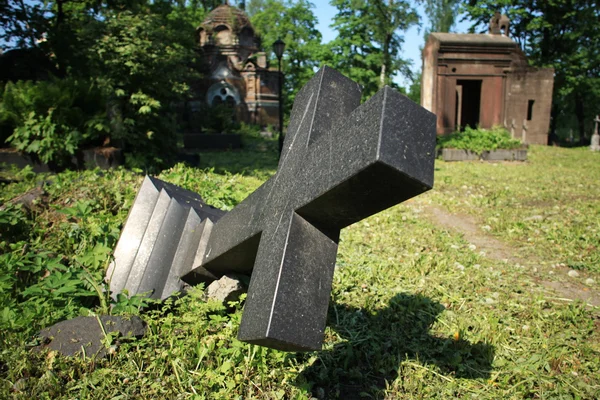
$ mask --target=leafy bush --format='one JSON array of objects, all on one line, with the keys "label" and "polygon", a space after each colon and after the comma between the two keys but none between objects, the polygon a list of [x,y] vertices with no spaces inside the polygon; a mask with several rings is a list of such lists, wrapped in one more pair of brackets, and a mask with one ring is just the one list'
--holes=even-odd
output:
[{"label": "leafy bush", "polygon": [[39,116],[34,112],[30,112],[23,125],[16,128],[8,140],[16,149],[25,153],[37,155],[41,161],[45,163],[54,162],[58,164],[67,164],[69,156],[74,155],[81,139],[80,132],[65,125],[55,122],[53,119],[54,110],[49,108],[48,113],[45,117]]},{"label": "leafy bush", "polygon": [[22,207],[9,203],[5,203],[0,209],[0,250],[2,250],[4,245],[17,241],[24,237],[28,228],[27,224],[24,223],[25,217]]},{"label": "leafy bush", "polygon": [[204,128],[210,133],[231,133],[240,128],[240,124],[237,122],[235,109],[229,105],[223,104],[218,104],[208,108],[207,117],[205,120]]},{"label": "leafy bush", "polygon": [[80,308],[91,304],[88,299],[96,294],[92,283],[99,277],[93,277],[85,270],[76,265],[65,265],[61,257],[46,251],[40,251],[22,252],[26,242],[20,242],[9,246],[9,251],[0,256],[0,269],[2,278],[0,284],[0,329],[4,331],[24,330],[29,332],[33,329],[37,329],[62,319],[74,317],[80,313]]},{"label": "leafy bush", "polygon": [[104,99],[97,86],[84,80],[68,79],[54,79],[49,81],[35,82],[30,81],[8,82],[4,89],[0,106],[0,124],[11,133],[5,140],[19,150],[37,156],[44,162],[53,162],[62,165],[82,145],[102,141],[109,129],[106,123]]},{"label": "leafy bush", "polygon": [[[261,126],[254,124],[248,124],[241,121],[238,128],[234,132],[243,136],[258,139],[264,139],[261,135]],[[266,127],[272,131],[272,126]]]},{"label": "leafy bush", "polygon": [[[0,108],[0,138],[4,142],[10,136],[10,144],[22,150],[35,154],[44,161],[62,162],[66,155],[74,154],[80,147],[102,145],[108,140],[125,151],[129,167],[161,169],[177,149],[177,105],[185,99],[190,89],[186,82],[193,81],[197,74],[192,66],[197,64],[194,59],[196,55],[192,26],[188,16],[176,13],[168,14],[162,9],[170,6],[160,4],[155,7],[145,7],[135,12],[108,10],[101,23],[93,23],[78,33],[87,44],[76,52],[77,67],[72,66],[65,71],[67,78],[46,81],[7,83],[2,93]],[[58,152],[61,142],[69,143],[64,152]],[[42,144],[40,136],[49,136]],[[74,52],[64,50],[62,55]]]},{"label": "leafy bush", "polygon": [[442,136],[438,136],[437,141],[438,149],[449,148],[469,150],[480,154],[485,151],[489,151],[499,149],[514,149],[522,146],[521,141],[511,138],[509,132],[503,128],[497,126],[489,130],[483,129],[474,129],[467,126],[463,132],[456,132],[449,135]]},{"label": "leafy bush", "polygon": [[177,105],[187,96],[189,89],[188,83],[196,73],[190,66],[194,64],[195,55],[193,37],[182,25],[186,23],[176,16],[171,18],[148,11],[136,13],[126,11],[122,12],[110,12],[100,38],[90,47],[89,62],[96,75],[95,80],[109,99],[108,106],[112,137],[122,143],[126,152],[126,161],[129,167],[144,168],[164,166],[177,149]]}]

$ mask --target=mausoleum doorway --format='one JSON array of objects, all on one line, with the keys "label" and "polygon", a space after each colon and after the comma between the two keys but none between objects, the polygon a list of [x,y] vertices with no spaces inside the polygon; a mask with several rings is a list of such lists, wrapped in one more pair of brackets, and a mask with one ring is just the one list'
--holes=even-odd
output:
[{"label": "mausoleum doorway", "polygon": [[476,129],[480,122],[481,96],[482,80],[463,79],[463,80],[456,80],[456,130],[463,130],[467,126]]}]

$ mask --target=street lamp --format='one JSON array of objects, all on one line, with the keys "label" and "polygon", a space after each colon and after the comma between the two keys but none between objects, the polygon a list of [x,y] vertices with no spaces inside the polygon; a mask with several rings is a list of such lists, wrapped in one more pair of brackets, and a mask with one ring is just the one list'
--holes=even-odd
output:
[{"label": "street lamp", "polygon": [[279,148],[279,153],[281,154],[283,147],[283,102],[282,97],[283,81],[283,77],[281,65],[282,56],[284,52],[285,47],[285,43],[281,39],[277,39],[273,45],[273,50],[278,60],[279,84]]}]

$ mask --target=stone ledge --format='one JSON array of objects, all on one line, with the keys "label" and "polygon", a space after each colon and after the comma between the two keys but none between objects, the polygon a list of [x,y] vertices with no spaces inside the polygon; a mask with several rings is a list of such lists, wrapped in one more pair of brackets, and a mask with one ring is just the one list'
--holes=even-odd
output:
[{"label": "stone ledge", "polygon": [[[112,148],[97,148],[81,150],[77,156],[73,156],[68,167],[73,167],[79,169],[92,169],[96,167],[103,169],[108,169],[117,167],[123,164],[123,158],[121,149]],[[13,149],[0,149],[0,164],[13,165],[21,169],[27,166],[31,166],[34,172],[38,173],[45,172],[56,172],[65,169],[52,164],[47,164],[40,161],[37,157],[19,152]]]},{"label": "stone ledge", "polygon": [[34,172],[38,173],[47,172],[51,172],[51,167],[35,158],[26,154],[24,154],[12,149],[0,149],[0,164],[5,164],[8,166],[13,165],[17,168],[21,169],[27,166],[31,166]]},{"label": "stone ledge", "polygon": [[475,160],[494,161],[527,161],[527,148],[521,148],[519,149],[501,149],[489,151],[485,151],[480,154],[469,150],[457,149],[442,149],[441,154],[444,161],[471,161]]}]

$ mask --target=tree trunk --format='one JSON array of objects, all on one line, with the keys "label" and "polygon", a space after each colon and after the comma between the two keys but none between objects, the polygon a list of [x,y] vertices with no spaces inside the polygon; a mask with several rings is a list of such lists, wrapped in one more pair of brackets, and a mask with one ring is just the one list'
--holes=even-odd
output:
[{"label": "tree trunk", "polygon": [[[388,31],[386,33],[383,45],[383,53],[381,69],[380,74],[380,78],[379,87],[382,88],[385,86],[386,82],[387,74],[389,74],[391,69],[390,62],[390,54],[389,56],[391,42],[393,33]],[[385,7],[382,3],[381,12],[382,10],[382,16],[386,19],[385,23],[388,27],[388,29],[393,26],[392,21],[386,20],[393,17],[391,15],[385,15]],[[388,11],[391,12],[393,5],[393,0],[389,0]],[[382,23],[384,21],[379,21]]]},{"label": "tree trunk", "polygon": [[380,76],[380,82],[379,87],[382,88],[385,86],[385,78],[386,70],[385,53],[384,56],[384,61],[382,62]]},{"label": "tree trunk", "polygon": [[61,77],[65,76],[67,71],[65,61],[65,54],[69,54],[69,40],[64,41],[57,38],[62,38],[66,33],[63,26],[65,19],[64,4],[66,0],[57,0],[56,3],[57,9],[54,27],[53,49],[57,60],[57,65],[58,71]]},{"label": "tree trunk", "polygon": [[388,33],[385,39],[383,49],[383,58],[381,67],[380,78],[380,88],[384,87],[386,83],[386,79],[390,69],[389,66],[390,62],[390,58],[389,51],[392,35]]},{"label": "tree trunk", "polygon": [[57,7],[57,11],[55,23],[55,27],[53,27],[57,30],[61,27],[62,23],[64,20],[64,10],[63,8],[64,0],[58,0],[56,3]]},{"label": "tree trunk", "polygon": [[558,139],[556,133],[557,122],[558,112],[558,108],[554,103],[551,108],[550,130],[550,133],[548,137],[548,145],[556,145],[558,141]]},{"label": "tree trunk", "polygon": [[585,130],[585,119],[584,102],[583,95],[577,90],[575,94],[575,112],[578,124],[579,136],[579,141],[581,145],[585,144],[585,137],[586,139]]}]

